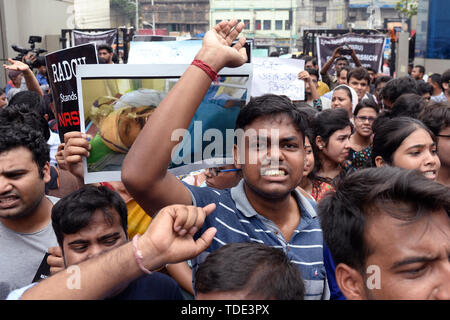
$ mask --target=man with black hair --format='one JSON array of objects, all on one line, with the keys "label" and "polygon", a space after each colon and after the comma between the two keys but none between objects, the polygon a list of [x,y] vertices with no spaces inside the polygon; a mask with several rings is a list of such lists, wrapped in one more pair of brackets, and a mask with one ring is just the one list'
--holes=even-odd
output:
[{"label": "man with black hair", "polygon": [[306,55],[301,58],[305,61],[304,69],[313,69],[318,70],[318,65],[317,60],[315,57],[307,55]]},{"label": "man with black hair", "polygon": [[9,115],[6,117],[9,117],[11,121],[18,117],[23,118],[24,115],[30,112],[34,112],[42,118],[36,122],[41,128],[36,130],[42,130],[43,134],[47,141],[50,147],[50,164],[55,166],[57,165],[55,156],[57,149],[61,142],[58,134],[50,130],[48,123],[49,118],[52,111],[41,96],[35,92],[31,91],[23,91],[16,94],[9,102],[8,108],[12,107],[13,108],[8,110]]},{"label": "man with black hair", "polygon": [[[173,130],[187,128],[199,105],[210,86],[213,77],[209,75],[227,67],[241,66],[248,59],[244,48],[245,38],[241,38],[233,47],[229,46],[242,30],[245,24],[234,21],[223,21],[205,34],[202,47],[195,58],[203,62],[190,66],[154,112],[129,151],[122,167],[122,180],[130,193],[146,212],[158,212],[162,207],[173,204],[193,205],[201,208],[214,202],[217,208],[207,217],[200,233],[211,226],[218,230],[211,245],[193,260],[194,273],[209,253],[228,243],[243,242],[259,242],[282,249],[301,271],[305,281],[306,299],[323,299],[329,296],[325,268],[323,264],[323,247],[321,230],[314,209],[315,203],[296,190],[303,176],[304,156],[304,133],[307,126],[304,117],[286,96],[268,95],[253,98],[240,112],[236,121],[235,130],[244,134],[237,137],[233,150],[235,167],[241,170],[243,178],[237,186],[231,189],[219,190],[207,187],[201,188],[184,184],[168,171],[168,165],[171,161],[172,150],[179,142],[172,139]],[[159,150],[152,153],[152,166],[148,166],[148,150]],[[193,232],[195,240],[201,234]],[[182,230],[186,235],[190,230]]]},{"label": "man with black hair", "polygon": [[418,94],[417,87],[417,81],[410,77],[406,76],[399,78],[393,79],[387,82],[385,86],[381,89],[380,95],[384,108],[391,109],[397,98],[406,93],[411,93]]},{"label": "man with black hair", "polygon": [[389,76],[380,76],[375,80],[374,87],[374,95],[379,106],[381,107],[382,105],[382,100],[380,96],[381,91],[385,84],[393,78]]},{"label": "man with black hair", "polygon": [[427,82],[432,85],[433,89],[433,93],[430,99],[431,100],[437,102],[446,102],[447,100],[442,87],[442,77],[439,73],[435,73],[431,75],[430,75]]},{"label": "man with black hair", "polygon": [[47,91],[48,89],[48,84],[49,86],[46,64],[45,59],[46,58],[38,56],[40,57],[36,57],[34,62],[33,65],[37,70],[36,78],[41,88],[47,86]]},{"label": "man with black hair", "polygon": [[211,253],[199,267],[195,275],[195,284],[196,300],[247,300],[251,299],[266,300],[272,299],[279,300],[303,300],[305,292],[304,284],[299,269],[291,262],[286,254],[281,250],[258,243],[230,243]]},{"label": "man with black hair", "polygon": [[358,96],[358,102],[365,98],[369,98],[370,84],[371,79],[369,73],[364,67],[358,67],[353,69],[348,72],[347,79],[348,85],[355,90]]},{"label": "man with black hair", "polygon": [[114,55],[112,47],[108,45],[104,44],[105,45],[99,45],[97,48],[98,56],[104,60],[106,64],[114,64],[113,59],[113,55]]},{"label": "man with black hair", "polygon": [[[87,186],[63,198],[53,207],[51,216],[53,229],[62,252],[65,268],[73,266],[96,257],[121,246],[128,242],[127,229],[127,211],[126,204],[117,193],[105,187]],[[150,274],[141,276],[129,283],[125,282],[122,286],[113,292],[108,293],[105,298],[119,300],[184,300],[180,290],[176,282],[168,276],[158,272]],[[22,295],[36,284],[36,282],[11,293],[7,299],[20,299]]]},{"label": "man with black hair", "polygon": [[428,79],[424,79],[425,74],[425,70],[424,66],[420,65],[415,65],[411,72],[411,77],[416,80],[422,80],[426,81]]},{"label": "man with black hair", "polygon": [[431,97],[433,94],[434,89],[432,85],[429,83],[422,80],[418,80],[420,81],[417,81],[417,89],[418,95],[419,95],[425,99],[425,100],[430,101]]},{"label": "man with black hair", "polygon": [[60,142],[58,134],[52,132],[49,128],[46,118],[42,116],[43,110],[42,98],[34,92],[25,91],[19,93],[13,97],[13,102],[18,104],[11,104],[0,110],[0,121],[7,123],[12,123],[23,124],[31,127],[35,130],[41,132],[50,148],[50,181],[45,184],[45,194],[60,198],[81,187],[76,178],[68,171],[57,167],[55,155]]},{"label": "man with black hair", "polygon": [[56,238],[51,225],[51,210],[57,199],[45,196],[45,185],[50,179],[49,148],[41,132],[37,131],[32,127],[22,124],[8,122],[1,119],[0,124],[0,247],[0,299],[4,299],[10,291],[31,283],[38,272],[39,267],[44,258],[48,248],[56,245]]},{"label": "man with black hair", "polygon": [[450,101],[450,69],[447,69],[442,75],[441,82],[442,80],[442,87],[447,101]]},{"label": "man with black hair", "polygon": [[346,176],[337,187],[335,192],[325,198],[317,205],[325,240],[329,247],[336,266],[336,279],[340,289],[347,299],[379,299],[383,300],[418,299],[450,299],[450,215],[450,189],[427,178],[419,172],[390,166],[361,170]]},{"label": "man with black hair", "polygon": [[319,83],[319,77],[318,73],[316,69],[306,69],[298,74],[298,79],[305,81],[305,102],[310,106],[320,111],[322,110],[322,104],[318,90],[319,86],[318,81]]}]

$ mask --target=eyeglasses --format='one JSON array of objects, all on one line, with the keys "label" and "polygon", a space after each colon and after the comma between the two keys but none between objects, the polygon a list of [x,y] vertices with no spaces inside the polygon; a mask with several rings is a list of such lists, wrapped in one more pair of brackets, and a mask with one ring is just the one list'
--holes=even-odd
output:
[{"label": "eyeglasses", "polygon": [[373,123],[375,119],[374,117],[358,116],[357,115],[356,119],[362,122],[364,122],[368,121],[369,123]]},{"label": "eyeglasses", "polygon": [[438,134],[435,136],[440,137],[450,138],[450,135],[444,135]]},{"label": "eyeglasses", "polygon": [[212,168],[208,168],[205,170],[208,170],[213,177],[219,176],[218,175],[219,173],[226,172],[234,172],[242,170],[237,168],[233,169],[222,169],[219,167],[214,167]]}]

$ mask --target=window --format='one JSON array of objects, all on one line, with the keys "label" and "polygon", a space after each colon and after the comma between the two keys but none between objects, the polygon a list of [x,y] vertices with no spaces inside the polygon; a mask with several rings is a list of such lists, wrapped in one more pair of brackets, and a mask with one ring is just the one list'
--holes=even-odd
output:
[{"label": "window", "polygon": [[276,20],[275,23],[275,29],[278,30],[282,30],[283,28],[283,21],[281,20]]},{"label": "window", "polygon": [[261,20],[256,20],[255,23],[255,30],[261,30]]},{"label": "window", "polygon": [[263,24],[264,30],[271,30],[271,20],[264,20],[264,26]]},{"label": "window", "polygon": [[245,21],[243,21],[245,25],[244,29],[247,30],[251,29],[250,28],[250,20],[246,19],[243,20]]},{"label": "window", "polygon": [[182,12],[180,11],[173,11],[175,12],[171,12],[171,17],[172,21],[181,21],[182,17]]},{"label": "window", "polygon": [[317,23],[321,23],[326,22],[326,7],[315,7],[315,22]]},{"label": "window", "polygon": [[290,30],[291,28],[291,21],[289,20],[285,20],[285,30]]},{"label": "window", "polygon": [[222,20],[216,20],[216,21],[215,25],[219,24]]}]

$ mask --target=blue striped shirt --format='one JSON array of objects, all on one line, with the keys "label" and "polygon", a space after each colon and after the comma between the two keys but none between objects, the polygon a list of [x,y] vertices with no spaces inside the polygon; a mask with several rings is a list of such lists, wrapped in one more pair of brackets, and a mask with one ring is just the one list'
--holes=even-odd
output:
[{"label": "blue striped shirt", "polygon": [[294,264],[298,265],[305,283],[305,299],[329,299],[329,293],[323,256],[323,234],[315,210],[316,203],[306,198],[298,191],[293,192],[298,204],[301,214],[300,222],[289,241],[285,240],[275,223],[256,212],[247,199],[244,189],[244,181],[242,180],[237,186],[231,189],[219,190],[207,187],[201,188],[185,184],[191,193],[193,205],[203,207],[211,203],[216,203],[216,210],[207,217],[201,230],[196,234],[195,239],[208,228],[215,227],[217,232],[211,245],[207,250],[192,260],[194,274],[198,265],[203,262],[207,255],[228,243],[245,242],[258,242],[283,250]]}]

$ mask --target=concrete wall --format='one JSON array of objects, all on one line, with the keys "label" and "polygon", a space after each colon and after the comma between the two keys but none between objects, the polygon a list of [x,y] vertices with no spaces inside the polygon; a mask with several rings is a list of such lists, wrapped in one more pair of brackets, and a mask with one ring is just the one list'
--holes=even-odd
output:
[{"label": "concrete wall", "polygon": [[[47,50],[45,38],[48,35],[60,35],[62,29],[67,28],[73,20],[73,0],[0,0],[1,19],[0,20],[0,31],[1,37],[0,46],[0,58],[4,59],[10,57],[14,57],[18,54],[11,49],[11,45],[15,44],[21,47],[29,47],[28,40],[30,35],[42,36],[42,43],[37,43],[36,46]],[[2,68],[0,79],[0,85],[5,86],[5,73]]]},{"label": "concrete wall", "polygon": [[75,16],[75,28],[83,29],[106,28],[110,28],[110,0],[74,0]]}]

